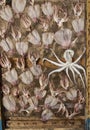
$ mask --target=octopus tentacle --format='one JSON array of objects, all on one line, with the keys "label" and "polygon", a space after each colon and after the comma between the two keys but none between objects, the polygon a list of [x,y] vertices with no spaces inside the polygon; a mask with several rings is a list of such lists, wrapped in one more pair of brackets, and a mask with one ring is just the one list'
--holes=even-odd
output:
[{"label": "octopus tentacle", "polygon": [[74,82],[76,84],[75,74],[73,69],[71,65],[70,68],[71,71],[73,76]]},{"label": "octopus tentacle", "polygon": [[64,66],[65,63],[61,61],[52,49],[51,50],[52,52],[55,57],[59,63],[63,64]]},{"label": "octopus tentacle", "polygon": [[70,77],[68,71],[69,68],[67,66],[66,71],[66,73],[70,81],[73,82]]},{"label": "octopus tentacle", "polygon": [[74,70],[80,77],[84,87],[85,89],[85,84],[81,74],[73,65],[72,67]]},{"label": "octopus tentacle", "polygon": [[86,50],[86,48],[84,48],[84,50],[82,54],[73,62],[73,64],[77,63],[82,57],[84,54]]},{"label": "octopus tentacle", "polygon": [[65,65],[64,67],[51,71],[48,75],[48,79],[50,76],[51,75],[54,73],[63,71],[66,67]]},{"label": "octopus tentacle", "polygon": [[59,67],[62,67],[63,65],[53,61],[46,58],[42,58],[44,59],[41,61],[44,61],[42,62],[47,61]]},{"label": "octopus tentacle", "polygon": [[80,65],[76,64],[74,64],[75,67],[82,70],[84,74],[85,78],[86,81],[86,72],[84,68]]}]

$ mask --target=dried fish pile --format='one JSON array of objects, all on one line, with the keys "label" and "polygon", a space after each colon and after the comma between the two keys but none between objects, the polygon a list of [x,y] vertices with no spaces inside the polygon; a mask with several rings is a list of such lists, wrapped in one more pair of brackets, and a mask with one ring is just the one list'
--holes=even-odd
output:
[{"label": "dried fish pile", "polygon": [[[86,79],[85,64],[82,66],[80,61],[85,59],[85,41],[84,32],[85,34],[84,20],[85,16],[84,11],[85,6],[83,1],[75,0],[69,1],[63,0],[55,3],[50,1],[46,2],[39,2],[32,0],[12,0],[11,5],[7,5],[5,0],[1,0],[0,3],[0,60],[0,64],[2,68],[2,76],[3,106],[5,107],[6,111],[10,115],[31,116],[33,115],[38,116],[43,120],[41,121],[46,121],[50,119],[54,116],[62,118],[63,117],[70,119],[77,115],[84,115],[85,99],[85,93]],[[49,62],[51,65],[47,66]]]}]

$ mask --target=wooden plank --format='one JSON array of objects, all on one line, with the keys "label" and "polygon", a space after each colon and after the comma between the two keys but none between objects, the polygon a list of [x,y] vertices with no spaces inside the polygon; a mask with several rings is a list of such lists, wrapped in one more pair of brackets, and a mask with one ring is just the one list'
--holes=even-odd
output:
[{"label": "wooden plank", "polygon": [[[17,120],[40,120],[40,118],[36,117],[9,117],[8,120],[14,120],[12,121]],[[85,117],[86,116],[81,116],[77,117],[74,117],[75,121],[77,119],[83,119],[84,121]],[[64,120],[65,119],[66,121],[66,118],[59,118],[53,117],[52,120]]]},{"label": "wooden plank", "polygon": [[[45,128],[41,129],[35,129],[30,128],[26,129],[21,129],[24,130],[76,130],[76,127],[75,129],[71,128],[56,128],[52,129],[48,128],[50,129]],[[4,129],[7,130],[22,130],[20,129],[16,129],[10,128],[12,129]],[[86,130],[83,128],[78,128],[78,130]]]},{"label": "wooden plank", "polygon": [[[49,130],[47,129],[34,129],[31,128],[27,129],[21,129],[24,130]],[[7,130],[22,130],[20,129],[16,129],[10,128],[12,129],[4,129]]]},{"label": "wooden plank", "polygon": [[75,128],[79,128],[84,127],[85,123],[85,121],[83,120],[78,120],[80,119],[75,120],[71,119],[73,120],[49,120],[48,122],[44,123],[42,121],[38,120],[34,121],[36,120],[29,121],[25,121],[27,120],[23,121],[22,120],[20,121],[10,121],[12,120],[8,121],[7,122],[6,127],[9,128],[58,128],[56,127],[60,128],[64,128],[62,127],[69,128],[73,128],[71,127]]},{"label": "wooden plank", "polygon": [[87,68],[87,92],[86,90],[87,94],[87,102],[86,105],[87,103],[86,108],[87,115],[86,113],[87,118],[90,118],[90,0],[87,0],[87,9],[86,7],[87,11],[87,22],[86,20],[87,31],[86,35],[87,41],[87,66],[86,64]]},{"label": "wooden plank", "polygon": [[[56,128],[53,130],[75,130],[77,129],[69,128],[65,128],[67,129],[63,128]],[[84,128],[78,128],[78,130],[84,130]]]}]

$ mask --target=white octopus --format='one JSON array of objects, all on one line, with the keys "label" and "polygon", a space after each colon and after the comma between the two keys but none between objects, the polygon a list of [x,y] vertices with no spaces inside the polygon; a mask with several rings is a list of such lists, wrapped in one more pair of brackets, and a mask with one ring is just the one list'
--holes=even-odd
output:
[{"label": "white octopus", "polygon": [[81,70],[82,70],[84,74],[85,78],[86,81],[86,72],[84,68],[80,65],[77,64],[84,54],[86,49],[87,48],[84,48],[83,52],[73,63],[72,59],[74,55],[74,51],[70,49],[69,49],[64,52],[64,56],[63,56],[66,62],[63,62],[60,60],[52,49],[51,50],[58,62],[53,61],[46,58],[43,58],[43,61],[47,61],[53,64],[54,65],[58,66],[59,68],[50,72],[48,75],[48,79],[53,73],[60,72],[62,72],[64,69],[70,81],[72,82],[72,80],[71,79],[68,71],[70,70],[72,72],[73,80],[74,78],[74,83],[76,83],[75,74],[75,73],[79,75],[84,87],[85,87],[85,84],[82,76],[80,72],[78,71]]}]

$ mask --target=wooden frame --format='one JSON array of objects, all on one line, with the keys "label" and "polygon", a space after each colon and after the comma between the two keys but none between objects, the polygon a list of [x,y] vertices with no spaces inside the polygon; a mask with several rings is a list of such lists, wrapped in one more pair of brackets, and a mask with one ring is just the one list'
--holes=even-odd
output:
[{"label": "wooden frame", "polygon": [[[32,130],[33,127],[34,129],[35,130],[37,129],[34,128],[38,128],[37,130],[44,130],[44,128],[50,129],[51,130],[55,129],[56,130],[74,130],[78,129],[83,130],[86,128],[88,130],[90,124],[89,120],[90,116],[90,0],[87,0],[86,5],[86,37],[87,45],[86,43],[87,48],[86,55],[86,62],[87,78],[87,83],[86,96],[87,94],[86,101],[86,115],[84,118],[83,116],[78,118],[72,119],[74,120],[69,120],[63,119],[61,120],[57,118],[52,119],[46,123],[41,122],[40,119],[33,117],[32,118],[26,117],[9,117],[9,118],[4,120],[3,113],[2,104],[1,107],[1,119],[3,123],[2,122],[3,129],[10,130],[17,130],[15,129],[22,130]],[[55,2],[59,0],[50,0]],[[87,128],[85,126],[86,124]],[[38,0],[41,1],[43,0]],[[2,129],[1,127],[0,130]],[[2,94],[1,95],[2,97]]]}]

